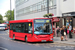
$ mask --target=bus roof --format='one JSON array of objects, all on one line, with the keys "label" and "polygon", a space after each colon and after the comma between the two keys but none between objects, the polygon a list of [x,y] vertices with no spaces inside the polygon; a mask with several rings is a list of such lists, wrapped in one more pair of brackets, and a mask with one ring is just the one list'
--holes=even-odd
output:
[{"label": "bus roof", "polygon": [[31,22],[36,19],[52,19],[50,18],[35,18],[31,19],[27,19],[19,20],[14,20],[8,22],[10,23],[15,23],[26,22]]},{"label": "bus roof", "polygon": [[6,26],[6,24],[0,24],[0,26]]}]

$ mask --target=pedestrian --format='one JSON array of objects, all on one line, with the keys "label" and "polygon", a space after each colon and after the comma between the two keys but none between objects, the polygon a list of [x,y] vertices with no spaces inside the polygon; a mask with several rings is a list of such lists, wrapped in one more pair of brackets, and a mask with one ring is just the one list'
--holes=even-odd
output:
[{"label": "pedestrian", "polygon": [[59,26],[57,26],[57,37],[59,37],[59,34],[60,30]]},{"label": "pedestrian", "polygon": [[65,37],[65,41],[67,41],[67,29],[65,25],[64,27]]},{"label": "pedestrian", "polygon": [[60,31],[61,31],[61,41],[63,41],[64,37],[64,28],[62,27]]},{"label": "pedestrian", "polygon": [[71,29],[72,31],[72,27],[69,23],[69,30],[68,28],[69,32],[69,38],[72,38]]}]

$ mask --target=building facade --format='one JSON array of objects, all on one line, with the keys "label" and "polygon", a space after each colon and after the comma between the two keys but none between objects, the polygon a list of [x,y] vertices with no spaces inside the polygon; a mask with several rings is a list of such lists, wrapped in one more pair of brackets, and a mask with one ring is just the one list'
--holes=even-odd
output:
[{"label": "building facade", "polygon": [[[47,14],[47,7],[48,9],[47,4],[47,0],[15,0],[15,18],[14,16],[15,20],[25,19],[38,18],[42,18],[44,14]],[[49,0],[49,13],[53,13],[55,15],[52,17],[62,17],[62,14],[60,10],[60,4],[60,0]],[[57,24],[58,26],[59,24],[59,22],[54,22],[55,25],[56,23],[55,28]],[[59,4],[57,4],[58,2]]]},{"label": "building facade", "polygon": [[[53,18],[56,17],[58,17],[54,19],[59,19],[60,21],[59,22],[55,22],[53,23],[55,28],[58,26],[61,27],[64,25],[68,26],[69,22],[72,26],[73,29],[75,26],[75,22],[74,24],[75,18],[75,5],[74,7],[75,3],[75,0],[49,0],[49,13],[53,13],[54,14]],[[44,14],[47,14],[47,7],[48,9],[47,4],[47,0],[15,0],[15,18],[14,16],[15,20],[25,19],[38,18],[42,18]]]},{"label": "building facade", "polygon": [[[47,0],[15,0],[15,20],[24,19],[36,18],[43,17],[44,14],[47,14]],[[58,11],[59,8],[56,6],[58,6],[56,0],[49,0],[49,13],[53,13],[54,15],[54,17],[59,16]]]}]

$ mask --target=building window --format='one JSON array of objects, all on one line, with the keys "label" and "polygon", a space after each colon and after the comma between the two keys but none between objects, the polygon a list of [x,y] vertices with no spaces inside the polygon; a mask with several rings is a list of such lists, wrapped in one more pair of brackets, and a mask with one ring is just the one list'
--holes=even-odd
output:
[{"label": "building window", "polygon": [[37,6],[35,5],[33,5],[32,10],[33,12],[37,12]]},{"label": "building window", "polygon": [[15,1],[16,7],[30,0],[17,0]]},{"label": "building window", "polygon": [[56,0],[53,0],[53,5],[56,5]]},{"label": "building window", "polygon": [[[43,1],[37,3],[27,7],[24,8],[16,11],[16,16],[22,15],[22,14],[30,14],[30,13],[41,12],[41,11],[44,11],[47,10],[47,0],[43,0]],[[49,9],[51,9],[54,8],[56,6],[56,0],[49,0]],[[25,0],[23,0],[24,2]],[[26,1],[27,1],[27,0]]]}]

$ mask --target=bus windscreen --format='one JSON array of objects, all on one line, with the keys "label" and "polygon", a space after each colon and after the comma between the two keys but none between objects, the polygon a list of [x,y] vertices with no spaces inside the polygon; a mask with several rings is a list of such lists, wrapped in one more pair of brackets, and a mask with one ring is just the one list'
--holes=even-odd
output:
[{"label": "bus windscreen", "polygon": [[34,34],[51,34],[52,32],[52,27],[51,20],[45,19],[39,19],[37,20],[38,19],[34,20]]}]

